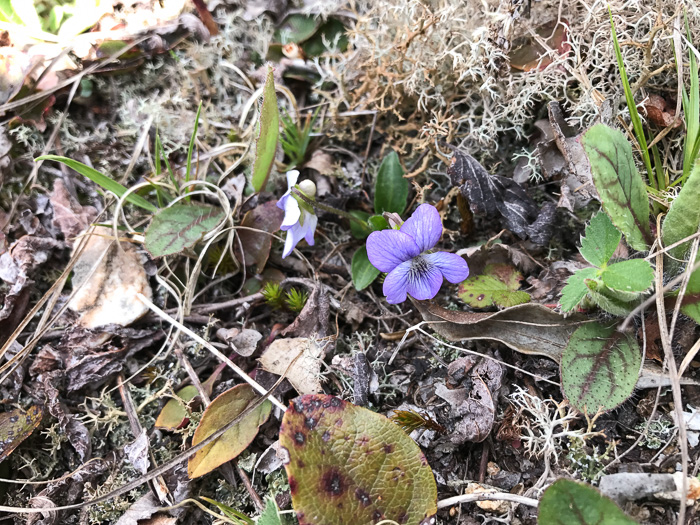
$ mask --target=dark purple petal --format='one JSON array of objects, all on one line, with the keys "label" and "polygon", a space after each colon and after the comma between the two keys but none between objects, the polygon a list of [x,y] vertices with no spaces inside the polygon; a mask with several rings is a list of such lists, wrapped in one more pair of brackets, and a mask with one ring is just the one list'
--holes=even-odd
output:
[{"label": "dark purple petal", "polygon": [[432,299],[438,292],[443,282],[443,275],[436,266],[425,261],[421,264],[416,263],[417,259],[412,262],[412,267],[409,273],[407,291],[412,297],[419,300]]},{"label": "dark purple petal", "polygon": [[386,277],[383,284],[383,292],[386,297],[389,304],[398,304],[404,302],[407,298],[408,273],[409,273],[411,265],[411,261],[407,261],[400,264],[389,273]]},{"label": "dark purple petal", "polygon": [[438,268],[446,279],[452,283],[459,283],[466,279],[469,274],[469,270],[467,262],[460,256],[452,253],[444,252],[438,252],[430,254],[424,255],[424,258]]},{"label": "dark purple petal", "polygon": [[400,231],[410,236],[417,244],[421,252],[431,249],[436,245],[440,238],[443,230],[441,219],[439,213],[435,207],[429,204],[421,204],[412,215],[402,226]]},{"label": "dark purple petal", "polygon": [[381,230],[383,231],[374,232],[369,235],[366,245],[368,257],[373,266],[382,272],[390,272],[400,264],[418,255],[421,251],[411,237],[400,231],[396,230]]}]

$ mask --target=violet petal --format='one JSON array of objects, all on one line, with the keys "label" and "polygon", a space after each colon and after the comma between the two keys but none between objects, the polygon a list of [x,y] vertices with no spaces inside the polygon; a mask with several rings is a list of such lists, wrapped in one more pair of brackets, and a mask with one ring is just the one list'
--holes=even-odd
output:
[{"label": "violet petal", "polygon": [[313,246],[315,241],[314,240],[314,235],[317,224],[318,218],[316,215],[308,212],[304,212],[305,214],[303,227],[305,231],[305,239],[309,246]]},{"label": "violet petal", "polygon": [[421,252],[428,250],[435,246],[439,240],[443,231],[441,219],[439,213],[435,207],[427,203],[419,206],[412,215],[401,227],[400,231],[407,234],[416,242]]},{"label": "violet petal", "polygon": [[411,261],[407,261],[400,264],[389,273],[386,277],[383,284],[383,292],[389,304],[398,304],[404,302],[407,298],[408,275],[411,267]]},{"label": "violet petal", "polygon": [[452,283],[459,283],[466,279],[469,275],[469,268],[467,262],[460,256],[454,253],[442,252],[438,252],[424,255],[425,259],[437,267],[446,279]]},{"label": "violet petal", "polygon": [[438,292],[443,282],[443,276],[440,270],[434,264],[428,264],[418,272],[414,267],[410,274],[408,280],[407,292],[415,299],[420,300],[432,299]]},{"label": "violet petal", "polygon": [[366,245],[368,257],[373,266],[382,272],[390,272],[400,264],[418,255],[421,251],[411,237],[401,231],[395,230],[384,230],[370,233]]}]

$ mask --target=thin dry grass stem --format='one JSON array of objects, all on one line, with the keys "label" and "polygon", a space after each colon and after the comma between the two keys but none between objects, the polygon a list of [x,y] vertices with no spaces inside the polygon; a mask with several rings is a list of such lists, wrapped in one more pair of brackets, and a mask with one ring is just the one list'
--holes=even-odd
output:
[{"label": "thin dry grass stem", "polygon": [[127,167],[119,181],[122,185],[127,181],[142,152],[149,137],[149,133],[155,118],[154,115],[150,115],[143,126],[142,132],[137,141],[132,152],[130,161]]},{"label": "thin dry grass stem", "polygon": [[[192,331],[181,323],[171,317],[140,293],[137,293],[137,298],[153,312],[161,318],[174,326],[208,350],[230,368],[257,391],[263,395],[267,395],[268,391],[254,380],[226,356],[208,342]],[[286,408],[283,403],[273,396],[270,396],[270,401],[284,412]]]},{"label": "thin dry grass stem", "polygon": [[437,506],[440,509],[456,505],[481,501],[507,501],[525,505],[537,508],[540,502],[536,499],[530,498],[516,494],[506,493],[496,493],[488,493],[466,494],[448,498],[438,501]]},{"label": "thin dry grass stem", "polygon": [[[678,525],[684,525],[687,504],[688,482],[687,478],[689,465],[687,433],[683,415],[683,403],[678,370],[672,348],[673,333],[669,332],[667,324],[663,288],[663,255],[658,254],[656,258],[656,270],[655,274],[656,286],[656,304],[660,335],[665,356],[664,366],[668,367],[674,405],[674,410],[678,424],[679,434],[679,446],[681,454],[682,471],[683,475],[680,492],[680,505],[678,517]],[[657,241],[660,246],[662,245],[660,237],[661,227],[661,221],[663,214],[658,214],[657,219]],[[679,296],[678,303],[683,299]],[[697,252],[697,242],[695,246]]]}]

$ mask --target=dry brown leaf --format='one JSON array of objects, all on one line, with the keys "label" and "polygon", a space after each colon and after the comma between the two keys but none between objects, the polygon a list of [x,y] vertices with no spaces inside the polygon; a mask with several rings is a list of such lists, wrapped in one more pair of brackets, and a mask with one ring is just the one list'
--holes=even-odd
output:
[{"label": "dry brown leaf", "polygon": [[[98,226],[87,241],[87,245],[74,267],[73,287],[80,287],[68,306],[80,315],[80,324],[86,328],[93,328],[109,324],[128,325],[141,317],[148,312],[148,308],[135,296],[140,293],[150,299],[152,294],[143,264],[144,256],[138,252],[136,247],[130,243],[123,241],[118,245],[113,241],[112,230]],[[107,252],[92,275],[87,279],[93,267],[106,251]]]},{"label": "dry brown leaf", "polygon": [[288,370],[286,377],[289,381],[300,394],[314,394],[321,393],[320,369],[325,347],[315,339],[307,338],[289,338],[285,339],[275,339],[258,360],[264,370],[281,376],[300,352],[304,352]]}]

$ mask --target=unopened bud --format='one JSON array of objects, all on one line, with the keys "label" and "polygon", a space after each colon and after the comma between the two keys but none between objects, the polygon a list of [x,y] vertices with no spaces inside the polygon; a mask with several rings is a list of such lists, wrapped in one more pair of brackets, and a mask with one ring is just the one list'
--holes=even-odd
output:
[{"label": "unopened bud", "polygon": [[383,215],[391,229],[400,229],[403,223],[403,221],[400,216],[396,213],[392,212],[384,212]]},{"label": "unopened bud", "polygon": [[316,194],[316,186],[313,181],[306,179],[308,180],[301,181],[298,185],[298,189],[308,197],[308,198],[313,199]]}]

